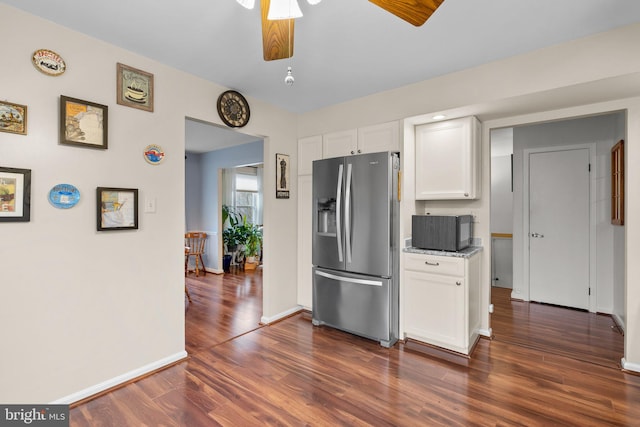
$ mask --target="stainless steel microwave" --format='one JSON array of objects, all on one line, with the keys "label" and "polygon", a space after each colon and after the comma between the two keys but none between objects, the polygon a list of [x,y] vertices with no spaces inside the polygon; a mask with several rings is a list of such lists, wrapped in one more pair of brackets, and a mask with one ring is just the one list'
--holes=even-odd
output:
[{"label": "stainless steel microwave", "polygon": [[459,251],[471,245],[473,233],[473,224],[471,215],[446,216],[426,215],[412,215],[412,246],[417,248],[447,251]]}]

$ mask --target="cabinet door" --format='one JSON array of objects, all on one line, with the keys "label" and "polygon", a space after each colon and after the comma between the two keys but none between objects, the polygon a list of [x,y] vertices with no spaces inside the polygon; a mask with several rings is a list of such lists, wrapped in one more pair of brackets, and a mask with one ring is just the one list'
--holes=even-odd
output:
[{"label": "cabinet door", "polygon": [[462,353],[468,353],[465,328],[466,324],[465,284],[463,278],[410,271],[405,271],[404,291],[404,328],[407,336],[438,346]]},{"label": "cabinet door", "polygon": [[398,152],[400,144],[399,143],[400,138],[399,125],[399,121],[396,121],[377,125],[360,128],[358,130],[358,153],[371,153],[387,151]]},{"label": "cabinet door", "polygon": [[297,303],[306,309],[312,310],[312,209],[312,175],[298,176],[298,256],[297,263],[298,267],[297,280]]},{"label": "cabinet door", "polygon": [[331,133],[323,135],[323,158],[331,158],[351,155],[357,153],[357,129]]},{"label": "cabinet door", "polygon": [[476,190],[478,184],[477,180],[478,170],[477,164],[478,123],[474,116],[449,121],[416,126],[416,163],[415,167],[416,183],[416,199],[427,200],[472,199],[479,197]]},{"label": "cabinet door", "polygon": [[298,175],[312,175],[312,161],[322,159],[322,135],[309,137],[298,139]]}]

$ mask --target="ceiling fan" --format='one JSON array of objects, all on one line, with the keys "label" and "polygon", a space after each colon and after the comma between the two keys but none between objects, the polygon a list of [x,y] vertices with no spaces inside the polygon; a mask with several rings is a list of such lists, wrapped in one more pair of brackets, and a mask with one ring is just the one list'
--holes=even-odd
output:
[{"label": "ceiling fan", "polygon": [[[300,17],[302,14],[296,0],[260,0],[262,22],[263,56],[265,61],[284,59],[293,57],[293,38],[295,17]],[[421,26],[445,0],[368,0],[378,6],[415,26]],[[236,0],[246,8],[252,8],[255,0]],[[279,15],[271,6],[271,2],[276,6],[280,6],[290,14]],[[322,0],[306,0],[311,4],[317,4]],[[294,16],[289,19],[282,16]]]}]

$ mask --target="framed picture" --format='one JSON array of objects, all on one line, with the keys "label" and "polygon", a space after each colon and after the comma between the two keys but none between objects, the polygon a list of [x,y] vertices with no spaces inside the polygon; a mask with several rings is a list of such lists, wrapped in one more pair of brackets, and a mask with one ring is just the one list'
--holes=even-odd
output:
[{"label": "framed picture", "polygon": [[11,103],[4,101],[0,101],[0,131],[5,132],[23,135],[27,135],[27,106]]},{"label": "framed picture", "polygon": [[30,221],[30,201],[31,179],[31,170],[27,169],[21,169],[0,167],[0,222],[26,222]]},{"label": "framed picture", "polygon": [[290,184],[290,174],[289,155],[281,154],[276,154],[276,199],[289,199],[290,191],[289,182]]},{"label": "framed picture", "polygon": [[138,229],[138,189],[115,188],[105,187],[97,187],[97,230],[102,231]]},{"label": "framed picture", "polygon": [[153,112],[154,103],[153,84],[153,74],[119,63],[117,65],[117,103],[123,105],[151,112]]},{"label": "framed picture", "polygon": [[621,140],[613,146],[611,150],[611,223],[614,225],[624,225],[624,157],[624,140]]},{"label": "framed picture", "polygon": [[77,146],[100,149],[107,149],[108,112],[107,106],[73,98],[62,96],[60,98],[60,144]]}]

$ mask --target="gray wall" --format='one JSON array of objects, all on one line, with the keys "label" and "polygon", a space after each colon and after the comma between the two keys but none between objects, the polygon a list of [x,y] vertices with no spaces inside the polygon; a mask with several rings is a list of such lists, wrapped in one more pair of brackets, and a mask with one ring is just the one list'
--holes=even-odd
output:
[{"label": "gray wall", "polygon": [[205,266],[210,269],[219,270],[223,269],[218,265],[220,232],[218,228],[219,215],[218,204],[218,171],[221,169],[259,163],[263,163],[264,153],[263,141],[254,142],[224,149],[199,154],[195,153],[187,153],[185,162],[186,188],[185,197],[186,231],[205,231],[208,235],[204,258]]}]

